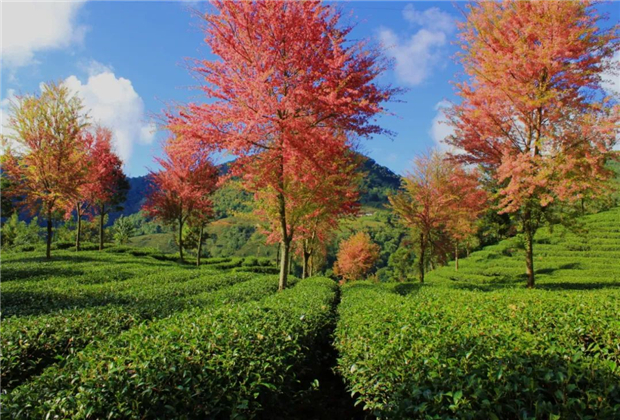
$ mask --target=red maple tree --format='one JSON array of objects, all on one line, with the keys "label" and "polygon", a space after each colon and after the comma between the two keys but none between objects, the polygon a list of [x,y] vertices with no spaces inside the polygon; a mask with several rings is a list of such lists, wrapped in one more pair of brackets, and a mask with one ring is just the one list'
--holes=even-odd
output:
[{"label": "red maple tree", "polygon": [[210,197],[217,187],[218,177],[218,169],[213,164],[209,154],[199,147],[191,140],[181,139],[173,139],[168,141],[164,147],[165,158],[156,158],[156,160],[163,169],[149,174],[151,185],[143,208],[148,215],[168,224],[176,224],[178,231],[178,241],[180,258],[183,262],[183,228],[186,222],[192,218],[203,222],[205,218],[212,214],[212,202]]},{"label": "red maple tree", "polygon": [[479,228],[478,222],[481,215],[487,208],[488,204],[488,193],[481,188],[478,171],[467,171],[459,164],[453,164],[451,171],[450,177],[447,181],[446,186],[448,192],[452,197],[447,209],[446,229],[454,243],[454,254],[455,270],[458,270],[459,265],[459,245],[476,234]]},{"label": "red maple tree", "polygon": [[445,262],[450,249],[454,244],[458,259],[458,242],[475,232],[477,219],[485,207],[487,194],[481,189],[475,172],[468,172],[458,163],[448,159],[444,154],[434,151],[414,158],[413,170],[404,177],[401,191],[388,197],[393,210],[397,213],[404,225],[411,229],[412,242],[418,262],[419,279],[423,283],[427,265],[437,259],[441,264]]},{"label": "red maple tree", "polygon": [[[196,61],[194,69],[205,83],[200,87],[211,101],[203,104],[190,104],[181,108],[176,116],[170,115],[169,129],[184,137],[201,139],[203,148],[223,150],[237,156],[236,173],[252,181],[253,191],[275,196],[277,207],[272,226],[278,229],[282,246],[279,288],[286,288],[290,247],[295,234],[290,218],[289,187],[313,182],[329,174],[330,159],[339,160],[347,146],[347,136],[335,133],[353,133],[360,136],[383,132],[372,120],[373,116],[383,111],[381,103],[390,99],[396,91],[376,85],[375,79],[386,67],[380,55],[365,44],[346,42],[352,28],[339,26],[340,13],[332,7],[317,1],[289,2],[259,1],[226,1],[216,0],[212,2],[215,13],[205,15],[205,41],[220,59]],[[323,156],[322,162],[311,158],[316,155]]]},{"label": "red maple tree", "polygon": [[456,133],[448,142],[466,152],[459,157],[466,162],[479,164],[489,171],[500,185],[498,206],[501,212],[513,214],[519,221],[526,241],[527,287],[534,287],[533,237],[553,204],[571,203],[602,192],[610,175],[604,166],[617,136],[620,108],[601,88],[603,74],[619,70],[611,58],[619,48],[618,26],[602,31],[599,26],[600,19],[590,1],[507,1],[503,2],[477,2],[470,6],[466,21],[460,26],[461,60],[469,80],[455,85],[462,101],[449,112]]},{"label": "red maple tree", "polygon": [[99,249],[103,250],[104,240],[104,217],[112,209],[118,209],[118,205],[125,200],[129,185],[122,168],[122,160],[114,151],[112,145],[112,131],[102,126],[98,126],[93,129],[87,131],[82,135],[88,152],[85,158],[88,162],[89,168],[88,173],[79,188],[76,200],[68,206],[68,217],[75,210],[77,223],[76,230],[76,250],[80,249],[81,218],[86,214],[99,217]]}]

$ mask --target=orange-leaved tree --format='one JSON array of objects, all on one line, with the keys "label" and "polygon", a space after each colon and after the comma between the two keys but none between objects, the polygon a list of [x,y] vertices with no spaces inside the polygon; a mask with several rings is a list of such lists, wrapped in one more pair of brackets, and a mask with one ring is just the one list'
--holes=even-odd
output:
[{"label": "orange-leaved tree", "polygon": [[388,197],[392,208],[405,226],[411,229],[412,244],[416,253],[420,281],[423,282],[428,265],[436,259],[441,263],[446,263],[452,245],[475,229],[475,223],[485,205],[486,194],[479,186],[474,172],[467,172],[460,164],[447,159],[445,155],[436,151],[417,156],[414,160],[412,171],[407,173],[402,182],[402,187],[400,191]]},{"label": "orange-leaved tree", "polygon": [[370,272],[376,263],[380,256],[380,246],[373,242],[369,234],[365,232],[358,232],[340,243],[336,261],[334,265],[334,273],[342,278],[342,282],[357,280],[361,279]]},{"label": "orange-leaved tree", "polygon": [[212,162],[209,154],[189,140],[176,138],[169,140],[164,147],[165,158],[155,158],[163,169],[150,173],[150,189],[143,207],[147,215],[155,218],[167,224],[176,225],[178,229],[178,243],[181,262],[183,260],[183,226],[190,220],[199,220],[202,225],[204,218],[212,214],[212,207],[211,194],[216,190],[218,179],[218,169]]},{"label": "orange-leaved tree", "polygon": [[[278,229],[282,248],[279,290],[286,288],[290,248],[295,232],[289,213],[289,186],[296,188],[314,178],[324,178],[331,159],[340,159],[342,151],[347,149],[348,133],[362,136],[383,132],[373,121],[373,116],[384,111],[381,104],[392,97],[396,90],[380,87],[375,81],[387,65],[378,52],[362,42],[349,42],[347,38],[352,28],[339,25],[340,14],[333,6],[317,1],[290,2],[262,1],[227,1],[213,0],[214,13],[205,14],[205,40],[217,60],[195,62],[194,69],[204,82],[200,87],[210,101],[202,104],[189,104],[180,108],[177,115],[170,115],[169,128],[180,135],[201,139],[203,148],[223,150],[240,157],[237,161],[237,174],[251,180],[251,190],[274,196],[277,210],[270,225]],[[311,158],[316,155],[324,156],[322,162]]]},{"label": "orange-leaved tree", "polygon": [[51,249],[53,218],[59,216],[71,202],[75,202],[79,194],[79,189],[84,183],[89,171],[88,144],[84,138],[84,130],[87,125],[87,117],[82,112],[82,102],[62,84],[48,83],[42,85],[40,94],[23,96],[10,103],[8,114],[7,134],[3,139],[3,146],[6,147],[4,164],[2,169],[10,183],[10,189],[2,193],[15,197],[20,205],[28,209],[31,214],[41,214],[47,221],[46,257],[51,258]]},{"label": "orange-leaved tree", "polygon": [[480,1],[470,5],[466,21],[460,25],[461,60],[468,80],[456,85],[461,102],[449,111],[449,117],[456,131],[448,142],[465,152],[460,157],[463,161],[481,165],[499,182],[498,205],[500,212],[511,214],[519,221],[526,245],[527,287],[534,287],[535,278],[533,252],[534,235],[555,204],[571,203],[603,192],[610,173],[604,166],[617,136],[620,108],[603,90],[601,82],[608,73],[617,75],[618,65],[611,59],[619,47],[618,25],[606,30],[600,29],[600,19],[591,1],[521,1],[487,2]]},{"label": "orange-leaved tree", "polygon": [[488,208],[488,193],[483,189],[479,179],[480,175],[478,171],[468,171],[457,163],[453,163],[446,186],[448,192],[452,197],[447,207],[448,212],[445,227],[453,243],[454,249],[454,256],[455,270],[459,269],[459,246],[477,233],[479,229],[479,223],[481,215]]}]

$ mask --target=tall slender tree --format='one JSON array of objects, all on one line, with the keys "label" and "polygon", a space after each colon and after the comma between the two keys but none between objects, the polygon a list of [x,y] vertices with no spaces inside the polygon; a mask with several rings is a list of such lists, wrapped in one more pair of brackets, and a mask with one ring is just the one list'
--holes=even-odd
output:
[{"label": "tall slender tree", "polygon": [[450,237],[454,243],[454,255],[455,271],[459,269],[459,247],[470,238],[476,234],[479,228],[479,220],[482,213],[487,209],[488,203],[488,193],[483,189],[479,180],[479,171],[466,171],[461,165],[457,164],[451,168],[450,178],[446,185],[448,192],[452,197],[447,208],[448,212],[446,222],[446,229]]},{"label": "tall slender tree", "polygon": [[[205,83],[200,87],[211,101],[204,104],[190,104],[180,109],[178,115],[170,117],[169,129],[183,136],[202,139],[203,147],[227,151],[238,156],[238,172],[261,188],[252,192],[265,191],[276,196],[277,212],[273,215],[280,231],[281,257],[279,288],[284,289],[287,283],[288,263],[294,233],[291,229],[288,198],[289,186],[322,176],[322,162],[317,162],[313,171],[303,172],[298,169],[316,153],[326,156],[346,148],[347,136],[333,134],[337,132],[365,135],[383,132],[371,118],[383,110],[381,103],[390,99],[396,91],[376,85],[375,79],[386,67],[378,52],[364,43],[346,42],[352,28],[339,25],[340,14],[335,8],[318,1],[288,2],[260,1],[234,1],[214,0],[212,4],[215,12],[205,15],[205,40],[219,60],[196,62],[194,69]],[[259,177],[263,184],[254,182]]]},{"label": "tall slender tree", "polygon": [[609,98],[601,87],[601,81],[608,72],[617,76],[618,66],[611,58],[619,48],[618,26],[602,31],[592,1],[562,1],[530,1],[476,2],[468,7],[467,20],[460,26],[461,60],[468,80],[456,85],[462,103],[453,107],[449,115],[456,132],[448,142],[466,152],[459,157],[464,161],[481,165],[499,182],[498,207],[500,212],[511,214],[519,221],[526,244],[527,287],[534,287],[535,281],[533,250],[534,235],[553,205],[575,202],[586,196],[601,194],[610,175],[604,166],[617,136],[620,111],[617,102]]},{"label": "tall slender tree", "polygon": [[53,218],[64,210],[69,203],[77,199],[79,189],[88,173],[88,151],[82,138],[87,122],[80,99],[72,94],[64,84],[47,83],[42,85],[40,94],[23,96],[12,102],[9,107],[8,134],[3,140],[6,156],[3,168],[10,183],[10,189],[2,192],[18,199],[20,205],[26,208],[33,214],[38,213],[47,220],[46,258],[51,258],[51,249]]},{"label": "tall slender tree", "polygon": [[130,187],[128,180],[122,168],[123,162],[112,147],[112,130],[99,126],[91,133],[92,145],[90,158],[93,163],[89,182],[86,188],[86,200],[90,206],[91,214],[99,217],[99,251],[104,248],[104,225],[105,217],[109,212],[122,210],[122,204],[125,200]]},{"label": "tall slender tree", "polygon": [[195,146],[194,142],[183,139],[173,139],[168,141],[164,148],[165,157],[155,159],[163,169],[149,174],[151,187],[144,205],[144,210],[148,215],[168,224],[176,224],[178,231],[178,243],[181,262],[183,260],[183,228],[191,217],[202,219],[213,211],[210,196],[216,188],[218,179],[218,170],[213,164],[209,155],[202,149]]}]

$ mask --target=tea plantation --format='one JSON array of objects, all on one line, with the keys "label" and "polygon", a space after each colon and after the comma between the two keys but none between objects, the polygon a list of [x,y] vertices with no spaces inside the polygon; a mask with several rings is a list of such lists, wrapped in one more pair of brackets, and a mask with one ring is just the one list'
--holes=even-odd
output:
[{"label": "tea plantation", "polygon": [[[560,227],[539,232],[535,244],[537,289],[525,290],[523,252],[516,237],[479,251],[462,260],[458,272],[450,265],[429,273],[426,284],[354,282],[341,287],[330,278],[293,279],[289,290],[276,294],[277,280],[271,260],[252,258],[207,258],[200,267],[178,264],[173,257],[154,251],[117,247],[102,252],[57,250],[49,263],[37,252],[2,252],[2,417],[23,419],[266,418],[294,418],[290,407],[325,385],[317,371],[334,368],[364,414],[351,410],[355,418],[536,419],[620,419],[620,208],[581,218],[579,235]],[[346,418],[339,411],[297,418]]]},{"label": "tea plantation", "polygon": [[447,266],[430,273],[426,285],[354,283],[343,288],[335,343],[340,355],[338,369],[362,405],[381,418],[548,419],[620,419],[620,208],[581,219],[583,233],[580,237],[561,228],[539,232],[535,246],[538,289],[525,290],[523,254],[515,238],[475,253],[463,261],[458,272]]}]

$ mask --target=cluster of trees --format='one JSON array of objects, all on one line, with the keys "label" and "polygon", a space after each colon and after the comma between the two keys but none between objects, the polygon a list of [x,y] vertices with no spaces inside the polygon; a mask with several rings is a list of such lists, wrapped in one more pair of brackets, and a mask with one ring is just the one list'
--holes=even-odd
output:
[{"label": "cluster of trees", "polygon": [[379,52],[360,42],[350,42],[347,38],[352,28],[339,24],[340,14],[334,7],[318,2],[245,2],[213,1],[214,12],[205,15],[205,41],[219,60],[194,62],[194,69],[203,82],[200,88],[211,101],[201,104],[189,103],[168,115],[168,128],[179,141],[208,153],[222,151],[239,156],[230,170],[230,175],[238,177],[245,188],[254,194],[270,241],[278,241],[281,245],[279,288],[286,288],[292,245],[297,242],[304,257],[305,274],[309,274],[312,254],[319,253],[326,237],[337,225],[334,221],[340,216],[354,213],[357,208],[357,161],[352,151],[352,136],[363,136],[383,132],[372,120],[372,116],[384,111],[381,105],[396,93],[393,89],[379,86],[375,80],[387,66]]},{"label": "cluster of trees", "polygon": [[460,30],[461,52],[459,56],[468,79],[456,85],[461,102],[447,111],[455,132],[448,143],[464,152],[454,157],[465,163],[478,165],[494,185],[496,208],[502,213],[511,215],[518,223],[526,243],[526,267],[528,287],[534,287],[535,277],[533,251],[533,236],[544,221],[551,221],[558,207],[569,206],[598,197],[608,190],[612,174],[604,164],[614,157],[612,149],[618,137],[620,106],[602,87],[607,74],[618,76],[618,63],[613,61],[613,55],[620,49],[618,26],[605,30],[599,26],[601,18],[590,1],[536,2],[512,2],[477,2],[468,6],[467,18]]},{"label": "cluster of trees", "polygon": [[80,250],[81,222],[83,217],[99,217],[99,248],[103,249],[104,227],[104,218],[109,211],[122,203],[129,187],[126,177],[122,170],[122,162],[111,146],[112,134],[107,128],[90,125],[88,114],[83,111],[81,100],[62,84],[49,83],[42,85],[40,94],[20,97],[10,103],[7,133],[2,139],[4,151],[2,158],[3,198],[7,198],[6,207],[16,204],[34,215],[39,215],[47,221],[46,257],[51,258],[53,220],[61,217],[70,218],[75,213],[77,226],[75,233],[76,250]]},{"label": "cluster of trees", "polygon": [[[290,261],[295,252],[300,258],[304,278],[328,260],[328,243],[334,240],[340,218],[359,213],[358,190],[366,184],[358,169],[365,163],[353,151],[357,138],[386,132],[372,120],[399,91],[376,82],[388,65],[378,50],[366,43],[349,40],[351,27],[340,24],[340,11],[321,2],[212,1],[213,13],[204,14],[204,39],[217,59],[191,61],[206,102],[184,104],[166,113],[166,128],[170,133],[158,171],[150,173],[151,189],[143,209],[147,216],[177,228],[177,242],[182,260],[185,240],[197,245],[199,265],[206,223],[213,217],[255,208],[269,243],[279,243],[280,289],[286,288]],[[455,133],[447,141],[455,150],[445,156],[435,151],[419,157],[397,193],[389,195],[390,207],[402,228],[385,249],[377,249],[369,235],[356,234],[341,244],[334,270],[346,281],[366,274],[377,261],[389,266],[397,278],[408,278],[414,258],[421,282],[427,269],[453,258],[457,270],[459,253],[478,242],[480,225],[488,236],[507,234],[507,224],[523,234],[529,287],[534,287],[534,234],[543,223],[559,221],[558,216],[607,192],[612,172],[606,168],[617,140],[620,117],[619,102],[602,88],[603,76],[620,70],[612,58],[620,48],[618,27],[604,30],[590,1],[540,2],[504,2],[475,2],[467,6],[466,20],[460,26],[461,59],[466,78],[455,85],[460,102],[446,111]],[[47,220],[49,257],[52,221],[56,214],[76,215],[76,246],[78,250],[82,215],[100,215],[100,248],[103,244],[103,217],[121,201],[128,187],[119,160],[111,149],[109,129],[90,126],[79,101],[61,85],[47,84],[40,95],[22,97],[11,108],[9,122],[11,145],[3,159],[3,192]],[[211,157],[221,152],[238,157],[221,177]],[[131,220],[122,220],[117,240],[124,243],[131,232]],[[231,188],[218,188],[231,179],[246,192],[242,199]],[[230,208],[214,205],[214,195],[219,196]],[[384,192],[374,191],[377,201]]]},{"label": "cluster of trees", "polygon": [[197,265],[199,265],[204,237],[204,228],[213,212],[213,203],[210,197],[216,188],[219,176],[218,170],[212,161],[209,152],[190,141],[179,138],[169,139],[164,148],[165,158],[156,158],[162,169],[150,174],[151,183],[144,210],[147,215],[170,225],[175,225],[178,229],[177,241],[181,260],[183,262],[184,238],[184,229],[186,225],[193,229],[198,239],[197,250]]},{"label": "cluster of trees", "polygon": [[[434,153],[416,159],[414,169],[404,180],[402,192],[390,197],[392,207],[403,223],[411,229],[411,242],[415,251],[421,282],[429,262],[445,263],[449,247],[454,247],[455,266],[458,270],[459,243],[467,242],[477,230],[477,217],[484,214],[488,222],[507,214],[524,239],[526,260],[527,287],[535,287],[534,244],[535,233],[544,222],[568,222],[574,208],[609,192],[612,175],[606,164],[617,157],[612,150],[618,136],[620,109],[618,101],[602,88],[605,75],[618,76],[619,64],[612,59],[620,48],[618,26],[605,30],[599,26],[601,18],[590,1],[540,2],[534,1],[480,2],[467,5],[467,18],[460,26],[461,61],[467,78],[455,85],[461,101],[448,109],[449,120],[455,131],[447,142],[457,150],[446,158]],[[459,163],[477,167],[478,173],[466,171]],[[488,194],[479,187],[482,180]],[[494,214],[487,210],[487,199]],[[344,241],[343,250],[351,245]]]}]

